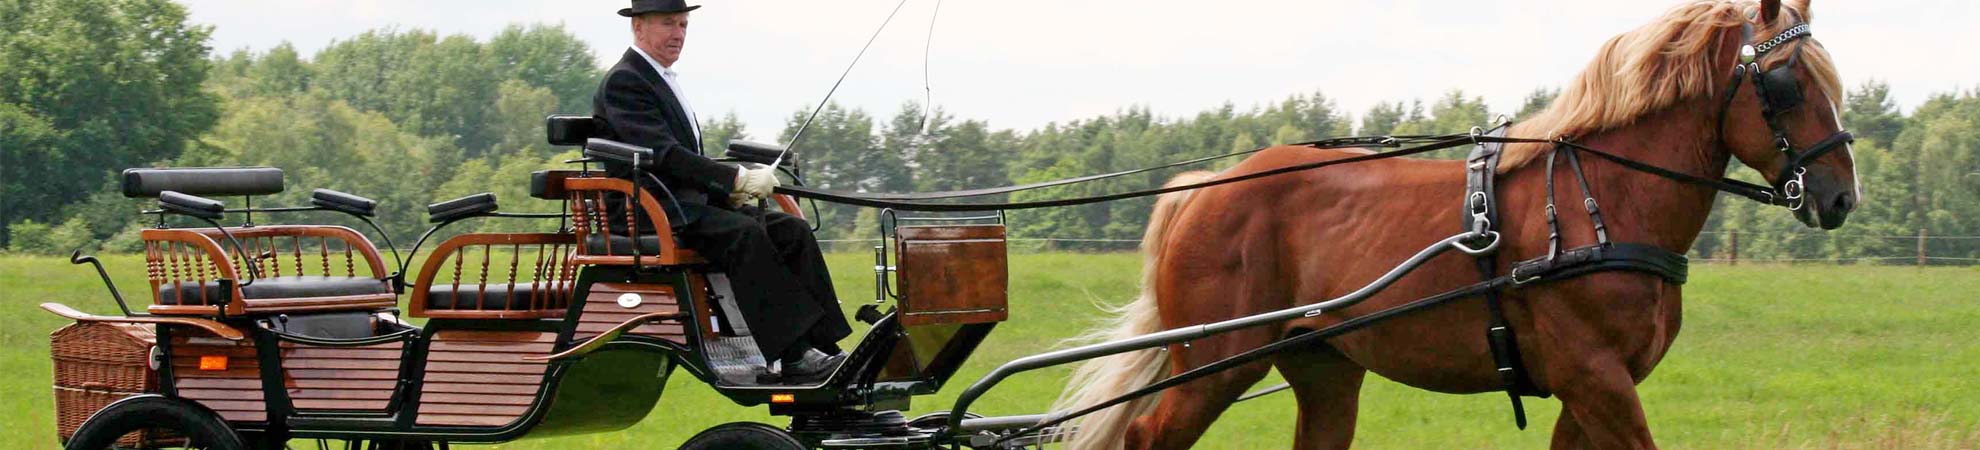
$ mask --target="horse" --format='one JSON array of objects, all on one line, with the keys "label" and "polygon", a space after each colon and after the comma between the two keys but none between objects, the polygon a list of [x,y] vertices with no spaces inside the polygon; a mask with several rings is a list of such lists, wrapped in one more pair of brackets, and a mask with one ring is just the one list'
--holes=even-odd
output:
[{"label": "horse", "polygon": [[[1741,59],[1743,47],[1809,21],[1809,0],[1691,0],[1644,26],[1612,38],[1547,109],[1510,127],[1508,136],[1560,138],[1689,175],[1718,179],[1733,159],[1762,173],[1775,187],[1793,181],[1806,191],[1795,215],[1805,225],[1829,230],[1841,226],[1859,197],[1848,144],[1804,162],[1783,151],[1840,135],[1841,84],[1828,53],[1812,38],[1795,39],[1747,66]],[[1116,339],[1289,308],[1343,295],[1375,279],[1423,247],[1460,232],[1466,170],[1462,161],[1392,158],[1164,194],[1158,198],[1143,240],[1144,266],[1140,297],[1112,311],[1111,319],[1085,335],[1088,340]],[[1185,384],[1072,421],[1067,449],[1177,449],[1190,447],[1234,400],[1275,367],[1290,384],[1298,404],[1295,449],[1346,449],[1354,436],[1359,388],[1368,372],[1411,386],[1441,393],[1482,393],[1506,389],[1482,333],[1489,321],[1486,308],[1463,301],[1403,316]],[[1558,398],[1564,408],[1552,431],[1552,448],[1655,449],[1636,387],[1668,352],[1680,328],[1682,290],[1674,281],[1638,272],[1598,272],[1503,292],[1504,317],[1518,332],[1516,346],[1533,386]],[[1481,280],[1472,259],[1453,253],[1438,257],[1376,296],[1351,307],[1281,324],[1236,331],[1188,343],[1115,355],[1082,364],[1053,408],[1063,412],[1098,403],[1158,380],[1308,330],[1315,330]],[[1716,191],[1585,157],[1579,161],[1614,241],[1647,244],[1682,255],[1694,244],[1716,199]],[[1547,177],[1572,194],[1576,179],[1533,163],[1558,147],[1529,142],[1508,145],[1496,169],[1502,237],[1498,273],[1507,273],[1509,262],[1548,255]],[[1281,145],[1257,153],[1221,173],[1189,172],[1170,180],[1171,187],[1368,153],[1364,149],[1336,150]],[[1776,115],[1759,96],[1730,94],[1726,86],[1744,82],[1733,68],[1770,68],[1769,76],[1793,77],[1805,101]],[[1564,248],[1596,242],[1594,223],[1571,202],[1562,205],[1559,224]]]}]

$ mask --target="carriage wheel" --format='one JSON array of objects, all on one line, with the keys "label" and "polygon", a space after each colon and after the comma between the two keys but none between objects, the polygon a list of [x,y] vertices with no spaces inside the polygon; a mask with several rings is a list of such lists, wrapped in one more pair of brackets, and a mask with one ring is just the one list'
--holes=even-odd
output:
[{"label": "carriage wheel", "polygon": [[65,447],[69,450],[98,450],[114,448],[119,438],[141,430],[163,430],[172,435],[184,437],[184,441],[166,444],[166,448],[221,450],[244,450],[248,448],[242,438],[214,413],[193,404],[157,396],[137,396],[114,402],[94,414],[81,425]]},{"label": "carriage wheel", "polygon": [[734,422],[716,426],[697,434],[685,442],[679,449],[683,450],[809,450],[807,446],[783,430],[769,425],[751,422]]}]

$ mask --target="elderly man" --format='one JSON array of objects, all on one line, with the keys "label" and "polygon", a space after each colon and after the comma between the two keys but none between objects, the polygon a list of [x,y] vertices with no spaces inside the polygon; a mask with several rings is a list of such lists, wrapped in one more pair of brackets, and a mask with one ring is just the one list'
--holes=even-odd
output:
[{"label": "elderly man", "polygon": [[839,305],[816,240],[803,220],[780,212],[764,212],[752,205],[779,184],[771,168],[748,168],[719,163],[704,156],[697,119],[678,74],[671,70],[682,54],[692,7],[679,0],[634,0],[617,14],[630,18],[635,43],[607,73],[594,99],[594,114],[606,124],[596,136],[654,149],[658,163],[649,177],[624,164],[607,165],[612,175],[638,180],[650,190],[656,177],[679,203],[668,206],[681,229],[683,244],[719,266],[732,280],[739,311],[757,345],[772,365],[768,372],[790,378],[820,374],[836,366],[844,357],[835,343],[852,332]]}]

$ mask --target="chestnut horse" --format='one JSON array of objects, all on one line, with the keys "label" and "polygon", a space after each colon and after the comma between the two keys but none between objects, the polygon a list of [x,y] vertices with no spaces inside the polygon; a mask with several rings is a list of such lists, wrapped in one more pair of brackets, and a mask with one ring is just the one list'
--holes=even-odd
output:
[{"label": "chestnut horse", "polygon": [[[1288,174],[1166,195],[1159,199],[1143,243],[1146,260],[1141,298],[1118,309],[1115,321],[1088,334],[1088,339],[1114,339],[1289,308],[1339,296],[1365,285],[1424,247],[1460,232],[1465,172],[1461,162],[1396,158]],[[1775,182],[1789,158],[1776,148],[1759,99],[1748,89],[1721,109],[1745,39],[1765,39],[1810,19],[1808,0],[1734,0],[1693,0],[1639,29],[1611,39],[1549,109],[1509,130],[1516,137],[1571,136],[1581,144],[1687,174],[1716,179],[1734,158]],[[1069,449],[1178,449],[1190,447],[1231,403],[1275,366],[1293,387],[1299,408],[1296,449],[1346,448],[1352,441],[1359,389],[1367,372],[1438,393],[1480,393],[1504,390],[1485,339],[1488,310],[1478,303],[1458,302],[1398,318],[1190,383],[1080,419]],[[1553,431],[1553,448],[1655,448],[1636,388],[1667,353],[1680,327],[1681,286],[1649,274],[1611,270],[1503,292],[1504,308],[1534,386],[1557,396],[1564,406]],[[1092,360],[1079,368],[1056,409],[1062,411],[1097,403],[1171,375],[1285,338],[1299,329],[1315,330],[1480,280],[1472,258],[1452,253],[1440,256],[1371,299],[1352,307],[1276,326],[1246,329],[1193,342]],[[1682,254],[1691,247],[1712,208],[1716,192],[1589,157],[1581,159],[1613,241],[1651,245]],[[1531,163],[1554,147],[1528,143],[1509,146],[1498,170],[1502,242],[1499,273],[1507,273],[1511,262],[1546,255],[1549,229],[1545,221],[1545,166]],[[1830,58],[1818,42],[1804,37],[1758,60],[1763,69],[1792,65],[1805,101],[1776,117],[1798,149],[1839,132],[1840,83]],[[1830,230],[1841,225],[1857,199],[1852,159],[1845,146],[1806,165],[1807,206],[1795,212],[1803,223]],[[1185,173],[1173,185],[1363,154],[1284,145],[1266,150],[1219,174]],[[1577,201],[1561,204],[1562,249],[1592,244],[1596,235]],[[1570,200],[1580,194],[1569,170],[1559,170],[1554,181]]]}]

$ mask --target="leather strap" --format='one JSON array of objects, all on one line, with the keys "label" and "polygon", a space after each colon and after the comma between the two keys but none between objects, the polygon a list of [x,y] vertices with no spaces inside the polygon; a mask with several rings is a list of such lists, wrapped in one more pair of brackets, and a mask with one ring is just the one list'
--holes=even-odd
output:
[{"label": "leather strap", "polygon": [[[1032,201],[987,203],[941,203],[927,200],[944,198],[947,193],[913,194],[899,194],[912,200],[892,200],[876,198],[875,194],[821,189],[798,186],[778,186],[775,193],[790,195],[794,197],[851,205],[911,211],[945,212],[1017,210],[1079,205],[1150,196],[1173,192],[1197,189],[1331,166],[1414,155],[1471,144],[1477,141],[1470,137],[1460,135],[1405,149],[1295,165],[1197,183],[1078,198]],[[1516,142],[1508,137],[1487,141]]]},{"label": "leather strap", "polygon": [[[1500,375],[1512,407],[1516,425],[1524,430],[1528,423],[1521,395],[1542,395],[1530,380],[1519,353],[1515,331],[1506,319],[1500,289],[1491,289],[1482,292],[1489,315],[1488,327],[1485,336],[1492,354],[1495,368]],[[1496,230],[1499,217],[1496,202],[1496,173],[1505,143],[1480,141],[1465,160],[1466,176],[1466,192],[1464,198],[1464,229],[1480,235]],[[1500,277],[1497,273],[1498,260],[1496,251],[1477,255],[1474,260],[1483,282],[1490,282]],[[1484,136],[1491,137],[1503,137],[1509,125],[1501,125]]]}]

